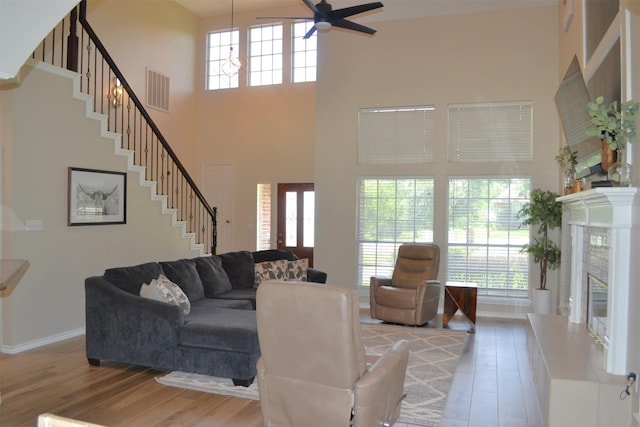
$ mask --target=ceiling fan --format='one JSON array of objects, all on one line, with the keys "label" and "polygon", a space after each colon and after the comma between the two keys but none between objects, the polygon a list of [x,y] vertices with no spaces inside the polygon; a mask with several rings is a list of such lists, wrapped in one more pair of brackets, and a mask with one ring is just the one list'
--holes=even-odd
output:
[{"label": "ceiling fan", "polygon": [[383,7],[382,2],[374,2],[333,10],[332,6],[325,0],[321,0],[320,3],[314,5],[310,0],[302,0],[305,4],[313,13],[313,17],[259,17],[256,19],[287,19],[310,20],[314,20],[314,26],[305,34],[304,39],[311,37],[316,30],[326,30],[333,26],[369,34],[375,34],[376,30],[345,19],[345,18],[368,11]]}]

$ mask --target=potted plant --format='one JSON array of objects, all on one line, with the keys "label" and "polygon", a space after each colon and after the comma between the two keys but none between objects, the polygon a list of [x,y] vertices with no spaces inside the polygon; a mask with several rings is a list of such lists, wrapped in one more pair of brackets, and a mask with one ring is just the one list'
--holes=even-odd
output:
[{"label": "potted plant", "polygon": [[563,172],[564,182],[564,195],[569,194],[573,192],[576,187],[574,183],[575,182],[577,159],[577,151],[572,151],[568,144],[565,144],[561,149],[559,153],[555,158]]},{"label": "potted plant", "polygon": [[561,252],[556,243],[549,238],[549,231],[561,227],[562,213],[562,204],[556,200],[559,195],[553,192],[539,189],[533,189],[530,195],[530,201],[524,205],[518,213],[517,218],[522,220],[522,225],[536,227],[533,239],[530,243],[524,245],[521,251],[531,254],[534,262],[538,264],[540,269],[539,286],[534,292],[534,310],[538,313],[551,313],[551,294],[546,287],[548,270],[555,270],[560,266]]},{"label": "potted plant", "polygon": [[[593,126],[586,131],[587,135],[599,137],[602,141],[602,169],[604,173],[609,172],[609,168],[617,161],[622,168],[626,165],[625,150],[627,142],[631,142],[636,133],[635,114],[638,110],[639,106],[638,102],[632,100],[621,103],[619,111],[617,101],[613,101],[608,105],[604,103],[604,98],[600,96],[593,102],[589,102],[587,105],[588,110]],[[630,173],[630,168],[627,167],[624,171],[617,171],[618,174],[623,173],[625,174]]]}]

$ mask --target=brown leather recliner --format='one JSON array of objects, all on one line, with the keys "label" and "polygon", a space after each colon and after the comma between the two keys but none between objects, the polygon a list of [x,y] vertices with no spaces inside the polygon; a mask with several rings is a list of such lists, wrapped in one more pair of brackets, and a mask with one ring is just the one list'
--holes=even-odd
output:
[{"label": "brown leather recliner", "polygon": [[370,312],[372,318],[379,319],[387,322],[418,326],[426,323],[436,317],[441,291],[441,283],[437,280],[440,254],[439,247],[434,244],[404,244],[399,247],[395,267],[391,278],[371,277],[370,282]]},{"label": "brown leather recliner", "polygon": [[360,329],[358,294],[353,290],[333,286],[302,282],[266,281],[257,289],[257,304],[258,332],[261,350],[261,356],[257,363],[257,375],[261,408],[265,425],[272,427],[304,427],[347,426],[364,427],[393,425],[400,415],[400,404],[404,394],[404,382],[409,352],[408,343],[403,340],[396,343],[382,356],[371,359],[365,353]]}]

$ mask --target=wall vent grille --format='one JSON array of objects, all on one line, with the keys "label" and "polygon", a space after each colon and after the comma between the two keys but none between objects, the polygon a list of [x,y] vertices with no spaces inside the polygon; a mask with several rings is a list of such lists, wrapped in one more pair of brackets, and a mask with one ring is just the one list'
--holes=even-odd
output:
[{"label": "wall vent grille", "polygon": [[150,69],[147,69],[147,106],[156,109],[168,112],[169,110],[169,77],[159,73]]}]

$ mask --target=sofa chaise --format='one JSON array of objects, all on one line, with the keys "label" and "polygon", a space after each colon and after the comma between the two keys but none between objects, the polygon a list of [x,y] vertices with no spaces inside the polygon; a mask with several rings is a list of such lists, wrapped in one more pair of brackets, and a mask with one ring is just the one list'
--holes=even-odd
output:
[{"label": "sofa chaise", "polygon": [[[301,267],[306,280],[326,283],[326,273],[309,268],[291,252],[270,250],[255,252],[243,251],[165,262],[150,262],[134,266],[107,269],[102,276],[88,277],[85,282],[86,316],[86,354],[90,365],[99,366],[101,360],[131,364],[166,370],[177,370],[233,379],[234,384],[249,386],[256,375],[256,363],[260,355],[255,310],[257,279],[260,271],[263,279],[289,273],[288,268]],[[281,270],[279,274],[264,268],[275,266]],[[146,292],[154,286],[153,292]]]}]

